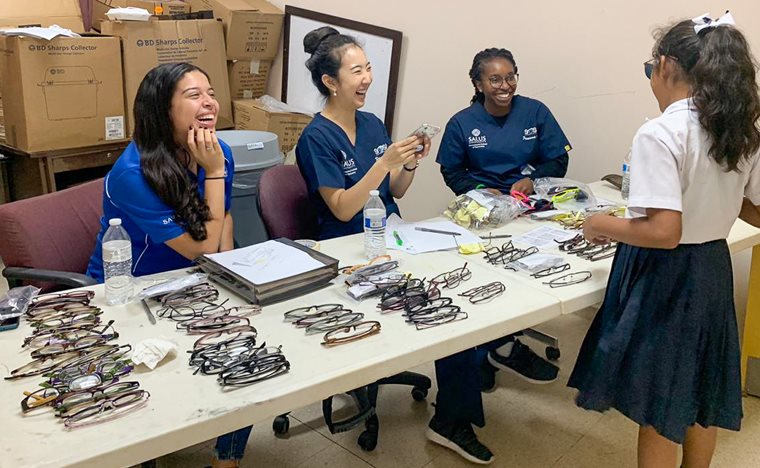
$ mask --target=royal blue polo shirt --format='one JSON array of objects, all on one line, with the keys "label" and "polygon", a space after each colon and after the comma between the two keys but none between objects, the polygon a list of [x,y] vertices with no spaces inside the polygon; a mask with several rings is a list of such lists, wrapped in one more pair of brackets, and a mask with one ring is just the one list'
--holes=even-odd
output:
[{"label": "royal blue polo shirt", "polygon": [[[100,282],[104,281],[102,254],[102,240],[111,218],[121,218],[123,226],[130,237],[132,246],[132,272],[135,277],[192,266],[192,262],[165,244],[165,242],[178,237],[187,231],[174,220],[174,210],[164,203],[149,185],[141,170],[140,152],[133,141],[127,147],[104,179],[103,212],[100,223],[101,227],[94,250],[87,269],[87,275],[96,279]],[[234,170],[234,161],[229,146],[220,140],[225,160],[225,212],[230,210],[232,181]],[[205,185],[205,170],[199,166],[197,177],[199,194],[203,200]],[[190,173],[190,178],[196,178],[194,174]]]},{"label": "royal blue polo shirt", "polygon": [[489,188],[495,188],[507,193],[513,184],[524,177],[521,173],[523,168],[528,164],[535,166],[564,154],[571,150],[571,145],[550,110],[538,100],[517,95],[513,97],[511,110],[504,119],[495,117],[488,113],[482,104],[476,102],[453,116],[447,124],[436,159],[439,164],[448,168],[466,168],[473,179]]},{"label": "royal blue polo shirt", "polygon": [[[356,145],[351,143],[345,132],[335,123],[318,113],[303,131],[297,143],[296,154],[299,169],[305,179],[310,199],[316,211],[319,228],[319,239],[326,239],[363,232],[363,213],[361,209],[349,222],[342,222],[334,216],[318,191],[320,187],[349,189],[363,178],[378,158],[383,155],[391,141],[381,120],[371,113],[356,111]],[[390,190],[390,176],[386,176],[378,188],[388,216],[393,213],[399,214],[399,210]]]}]

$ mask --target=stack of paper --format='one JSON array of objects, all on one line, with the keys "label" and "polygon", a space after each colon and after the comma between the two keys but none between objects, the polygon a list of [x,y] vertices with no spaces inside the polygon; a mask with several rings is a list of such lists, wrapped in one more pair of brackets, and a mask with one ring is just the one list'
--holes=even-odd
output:
[{"label": "stack of paper", "polygon": [[63,28],[57,25],[52,25],[49,27],[34,27],[12,28],[8,28],[0,29],[0,34],[11,36],[27,36],[42,39],[51,40],[57,36],[70,37],[82,37],[78,34],[73,32],[69,29]]},{"label": "stack of paper", "polygon": [[294,297],[324,286],[338,274],[337,268],[338,260],[287,239],[277,239],[230,251],[205,255],[196,260],[203,270],[208,273],[210,278],[227,286],[253,303],[265,304]]},{"label": "stack of paper", "polygon": [[[413,254],[444,250],[457,249],[460,245],[464,245],[484,242],[481,238],[464,228],[452,222],[441,218],[417,222],[406,222],[393,213],[387,220],[386,231],[386,248],[394,249]],[[417,228],[430,229],[452,233],[448,234],[418,230]]]}]

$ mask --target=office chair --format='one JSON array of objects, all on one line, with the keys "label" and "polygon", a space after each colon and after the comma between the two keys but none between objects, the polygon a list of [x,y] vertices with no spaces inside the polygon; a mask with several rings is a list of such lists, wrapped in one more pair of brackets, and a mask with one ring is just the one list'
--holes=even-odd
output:
[{"label": "office chair", "polygon": [[[316,218],[308,196],[306,185],[297,166],[283,165],[267,169],[261,176],[259,187],[259,200],[261,215],[270,238],[285,237],[291,239],[314,239],[316,235]],[[332,418],[332,397],[323,401],[323,411],[327,425],[332,433],[347,431],[364,421],[365,428],[357,442],[363,450],[370,451],[376,447],[379,429],[379,421],[375,412],[379,385],[390,384],[406,385],[413,387],[411,394],[415,401],[422,401],[426,398],[431,382],[429,378],[421,374],[406,371],[399,374],[381,379],[367,386],[347,392],[354,400],[359,408],[359,414],[347,420],[333,423]],[[276,434],[285,434],[289,428],[289,417],[285,414],[277,417],[273,423],[273,429]]]},{"label": "office chair", "polygon": [[99,220],[102,214],[103,178],[60,191],[0,205],[0,256],[5,266],[2,272],[12,288],[25,282],[40,287],[42,292],[93,285],[96,281],[83,274],[86,270],[100,226]]}]

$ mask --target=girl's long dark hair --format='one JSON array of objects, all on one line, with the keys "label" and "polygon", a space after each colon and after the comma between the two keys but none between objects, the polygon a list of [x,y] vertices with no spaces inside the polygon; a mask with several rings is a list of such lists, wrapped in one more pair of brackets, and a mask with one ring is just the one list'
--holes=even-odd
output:
[{"label": "girl's long dark hair", "polygon": [[[209,77],[203,70],[189,63],[172,63],[161,65],[150,70],[141,83],[135,99],[134,110],[135,128],[133,138],[140,152],[142,172],[150,187],[154,190],[161,200],[175,211],[175,221],[187,231],[194,240],[201,241],[207,238],[205,223],[211,219],[210,209],[199,194],[197,180],[190,177],[187,167],[189,156],[174,139],[174,128],[170,116],[171,101],[178,82],[189,72],[198,71]],[[179,154],[185,155],[183,160],[178,159]]]},{"label": "girl's long dark hair", "polygon": [[757,122],[760,117],[760,101],[756,79],[757,66],[744,35],[736,27],[724,26],[702,29],[697,35],[692,20],[684,20],[671,27],[660,30],[655,35],[657,41],[653,49],[653,57],[667,56],[675,59],[682,72],[683,79],[691,85],[691,98],[698,111],[700,124],[711,136],[710,156],[730,171],[738,170],[741,161],[754,155],[760,148],[760,129]]},{"label": "girl's long dark hair", "polygon": [[514,69],[514,73],[518,72],[517,66],[513,55],[509,50],[501,48],[488,48],[477,53],[474,58],[469,74],[471,80],[475,89],[475,92],[470,102],[472,104],[476,102],[483,104],[485,99],[484,94],[478,90],[477,83],[482,79],[481,75],[485,64],[496,58],[502,58],[511,63]]}]

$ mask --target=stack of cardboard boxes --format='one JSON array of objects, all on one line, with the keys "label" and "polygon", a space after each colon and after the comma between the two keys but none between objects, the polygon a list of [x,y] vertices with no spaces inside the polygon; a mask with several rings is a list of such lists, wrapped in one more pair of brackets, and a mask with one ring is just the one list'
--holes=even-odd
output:
[{"label": "stack of cardboard boxes", "polygon": [[271,111],[254,99],[265,94],[272,61],[277,54],[284,16],[282,11],[263,0],[189,0],[193,12],[208,10],[213,11],[215,18],[221,19],[225,30],[227,64],[236,129],[269,131],[278,135],[281,151],[286,152],[293,148],[301,132],[311,119],[307,115]]},{"label": "stack of cardboard boxes", "polygon": [[[91,146],[125,139],[124,110],[120,46],[118,38],[94,36],[59,37],[50,41],[21,36],[0,36],[0,83],[6,144],[27,152],[32,152]],[[47,26],[57,24],[78,31],[84,30],[78,0],[26,0],[22,2],[1,2],[0,7],[0,26],[37,25]]]},{"label": "stack of cardboard boxes", "polygon": [[[14,27],[20,25],[33,25],[48,26],[55,24],[77,31],[83,30],[83,23],[77,0],[25,0],[24,2],[4,1],[0,3],[0,27]],[[5,122],[2,101],[2,73],[0,69],[0,143],[5,143]],[[35,13],[45,12],[44,17]],[[4,53],[0,49],[0,55]]]},{"label": "stack of cardboard boxes", "polygon": [[[229,128],[236,124],[233,119],[232,100],[236,99],[237,128],[272,131],[278,134],[284,151],[291,149],[309,118],[299,114],[271,113],[251,99],[265,94],[271,63],[278,51],[284,13],[264,0],[177,0],[161,1],[139,0],[94,0],[92,23],[103,35],[84,35],[80,38],[58,38],[48,41],[33,38],[0,36],[0,94],[4,112],[0,111],[0,126],[4,122],[7,145],[31,152],[91,146],[130,138],[133,128],[133,102],[140,83],[150,69],[162,63],[185,61],[195,64],[208,73],[220,105],[218,128]],[[45,26],[55,23],[81,33],[83,26],[78,0],[26,0],[22,3],[0,1],[0,27],[33,24]],[[175,20],[165,16],[153,18],[148,22],[110,21],[104,15],[111,7],[142,7],[157,15],[212,11],[214,19]]]}]

